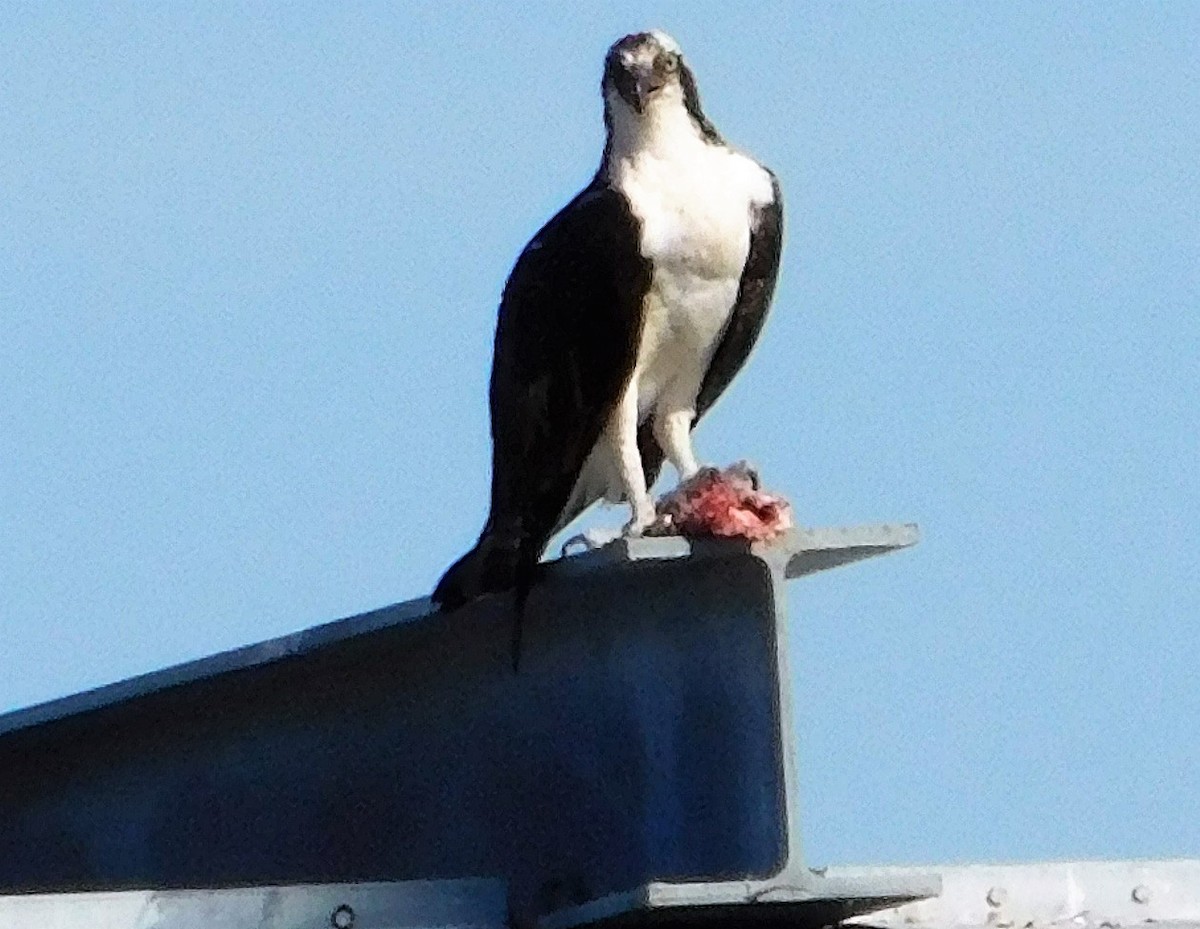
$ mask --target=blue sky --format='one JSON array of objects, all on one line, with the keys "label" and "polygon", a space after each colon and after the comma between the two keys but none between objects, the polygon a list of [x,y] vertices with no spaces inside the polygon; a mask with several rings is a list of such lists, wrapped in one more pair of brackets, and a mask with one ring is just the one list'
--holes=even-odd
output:
[{"label": "blue sky", "polygon": [[474,539],[486,504],[488,440],[484,399],[497,294],[528,236],[593,174],[602,142],[598,81],[605,47],[625,32],[661,26],[681,41],[715,125],[778,172],[787,204],[787,244],[774,313],[751,364],[696,435],[700,456],[719,463],[750,456],[808,525],[918,520],[925,539],[915,551],[798,582],[790,589],[809,861],[813,864],[1200,855],[1200,580],[1194,538],[1200,519],[1200,4],[684,4],[522,5],[521,12],[464,5],[10,4],[0,16],[0,529],[0,711],[21,706],[428,592],[440,571]]}]

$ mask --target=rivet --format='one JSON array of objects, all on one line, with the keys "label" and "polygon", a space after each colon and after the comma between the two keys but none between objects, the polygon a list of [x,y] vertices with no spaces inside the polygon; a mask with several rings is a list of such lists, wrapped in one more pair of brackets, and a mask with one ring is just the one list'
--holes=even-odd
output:
[{"label": "rivet", "polygon": [[337,907],[332,913],[330,919],[330,923],[333,929],[352,929],[355,922],[355,912],[349,905],[343,904]]},{"label": "rivet", "polygon": [[1003,906],[1007,900],[1007,892],[1003,887],[997,886],[993,886],[987,893],[987,902],[991,907],[996,908]]},{"label": "rivet", "polygon": [[1150,898],[1150,889],[1144,885],[1138,885],[1132,889],[1131,897],[1133,901],[1140,904],[1145,904],[1149,902]]}]

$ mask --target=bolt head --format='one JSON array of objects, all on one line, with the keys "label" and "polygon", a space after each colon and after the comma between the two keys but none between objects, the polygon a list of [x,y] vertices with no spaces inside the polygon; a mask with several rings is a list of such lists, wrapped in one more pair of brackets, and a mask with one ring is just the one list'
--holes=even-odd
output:
[{"label": "bolt head", "polygon": [[987,893],[986,900],[990,907],[997,908],[1002,906],[1007,902],[1008,896],[1006,889],[999,886],[993,886]]},{"label": "bolt head", "polygon": [[355,922],[355,912],[348,904],[342,904],[337,907],[330,916],[330,925],[335,929],[352,929]]},{"label": "bolt head", "polygon": [[1150,891],[1148,887],[1144,885],[1138,885],[1132,889],[1131,897],[1134,902],[1141,904],[1145,904],[1149,902],[1150,898]]}]

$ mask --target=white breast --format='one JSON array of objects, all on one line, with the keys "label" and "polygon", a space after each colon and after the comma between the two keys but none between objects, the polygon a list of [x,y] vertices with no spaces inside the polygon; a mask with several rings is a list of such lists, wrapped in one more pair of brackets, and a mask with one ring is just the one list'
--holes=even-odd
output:
[{"label": "white breast", "polygon": [[749,226],[754,209],[773,199],[770,176],[754,161],[729,149],[693,136],[668,146],[649,146],[615,163],[612,180],[628,199],[641,224],[641,252],[652,262],[653,276],[644,309],[645,317],[636,370],[639,413],[644,420],[674,383],[673,402],[693,403],[704,373],[732,312],[749,248]]}]

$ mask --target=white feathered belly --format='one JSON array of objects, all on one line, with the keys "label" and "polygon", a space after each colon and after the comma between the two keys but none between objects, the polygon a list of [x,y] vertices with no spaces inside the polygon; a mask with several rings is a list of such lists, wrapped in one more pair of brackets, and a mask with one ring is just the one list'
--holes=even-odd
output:
[{"label": "white feathered belly", "polygon": [[686,274],[674,274],[664,269],[656,275],[644,304],[644,318],[635,371],[640,423],[670,410],[663,409],[664,403],[681,402],[693,404],[714,351],[727,325],[737,294],[739,279],[729,278],[714,280],[692,279]]},{"label": "white feathered belly", "polygon": [[[735,304],[749,248],[751,214],[755,207],[772,200],[771,178],[755,162],[728,149],[704,145],[687,164],[645,156],[622,166],[613,180],[624,193],[641,224],[641,251],[652,263],[651,283],[643,304],[643,322],[633,375],[627,388],[636,392],[639,424],[655,420],[682,409],[693,409],[708,366],[727,326]],[[602,497],[617,503],[624,494],[620,465],[609,428],[590,454],[563,517],[568,521],[589,503]]]}]

